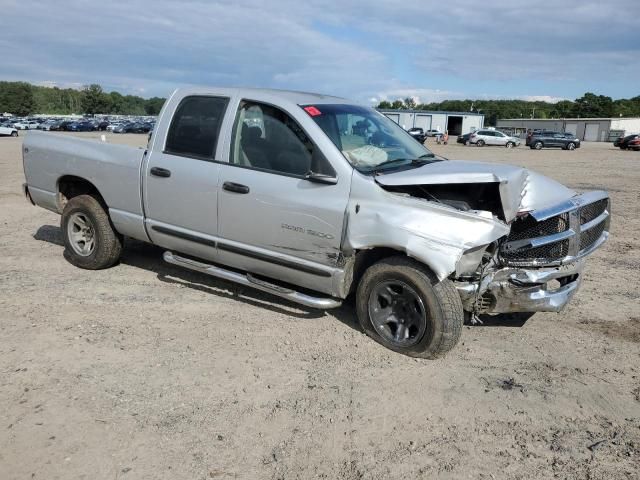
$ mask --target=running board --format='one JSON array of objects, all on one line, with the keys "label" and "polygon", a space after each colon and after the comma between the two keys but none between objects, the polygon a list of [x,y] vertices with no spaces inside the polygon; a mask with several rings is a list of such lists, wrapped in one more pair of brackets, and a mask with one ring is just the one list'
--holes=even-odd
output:
[{"label": "running board", "polygon": [[302,305],[314,308],[323,309],[337,308],[342,304],[341,300],[329,297],[316,297],[301,293],[294,290],[271,283],[257,278],[248,273],[246,274],[239,273],[177,255],[167,250],[163,255],[163,259],[168,263],[199,272],[269,293]]}]

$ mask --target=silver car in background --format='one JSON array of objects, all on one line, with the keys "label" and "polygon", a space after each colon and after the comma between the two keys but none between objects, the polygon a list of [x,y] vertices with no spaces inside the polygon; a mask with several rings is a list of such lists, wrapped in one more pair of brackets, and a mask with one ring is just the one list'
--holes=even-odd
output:
[{"label": "silver car in background", "polygon": [[469,142],[470,144],[474,144],[479,147],[490,145],[503,146],[507,148],[512,148],[520,145],[521,141],[519,138],[506,135],[502,132],[491,129],[483,129],[475,132],[470,135]]}]

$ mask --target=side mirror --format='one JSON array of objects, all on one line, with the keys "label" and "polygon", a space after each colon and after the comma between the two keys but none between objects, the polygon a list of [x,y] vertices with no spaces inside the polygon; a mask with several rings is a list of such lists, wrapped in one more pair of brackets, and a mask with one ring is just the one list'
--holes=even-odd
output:
[{"label": "side mirror", "polygon": [[333,185],[337,184],[338,179],[334,176],[318,173],[310,171],[304,176],[304,179],[311,182],[316,183],[328,184]]},{"label": "side mirror", "polygon": [[307,173],[304,178],[309,181],[317,183],[330,184],[334,185],[337,184],[337,180],[335,172],[327,159],[317,146],[314,146],[311,161],[310,169]]}]

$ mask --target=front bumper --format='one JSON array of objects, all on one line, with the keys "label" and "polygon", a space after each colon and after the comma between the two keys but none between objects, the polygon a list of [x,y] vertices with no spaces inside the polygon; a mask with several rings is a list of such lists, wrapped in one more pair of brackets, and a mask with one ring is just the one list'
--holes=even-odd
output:
[{"label": "front bumper", "polygon": [[480,313],[541,312],[560,312],[574,295],[580,286],[584,264],[584,260],[580,260],[574,263],[551,268],[524,269],[518,268],[503,268],[487,274],[481,283],[473,283],[457,282],[456,287],[461,297],[465,310]]},{"label": "front bumper", "polygon": [[480,278],[469,282],[460,281],[456,282],[465,310],[479,314],[486,313],[535,312],[539,311],[558,312],[569,302],[580,286],[585,261],[587,257],[604,243],[609,238],[609,198],[605,192],[588,192],[553,207],[530,212],[527,216],[516,219],[506,240],[500,247],[500,260],[497,266],[481,274]]}]

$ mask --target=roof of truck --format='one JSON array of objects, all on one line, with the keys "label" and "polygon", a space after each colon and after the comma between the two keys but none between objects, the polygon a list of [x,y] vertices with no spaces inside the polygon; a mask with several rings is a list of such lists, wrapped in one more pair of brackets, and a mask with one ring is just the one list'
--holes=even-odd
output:
[{"label": "roof of truck", "polygon": [[260,88],[224,87],[217,87],[195,86],[176,89],[174,93],[182,96],[202,94],[232,96],[237,96],[249,98],[259,95],[260,97],[267,96],[281,99],[301,105],[312,104],[360,104],[357,102],[339,97],[316,93],[288,90]]}]

